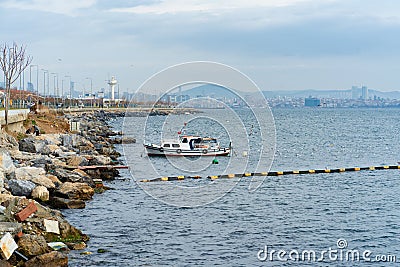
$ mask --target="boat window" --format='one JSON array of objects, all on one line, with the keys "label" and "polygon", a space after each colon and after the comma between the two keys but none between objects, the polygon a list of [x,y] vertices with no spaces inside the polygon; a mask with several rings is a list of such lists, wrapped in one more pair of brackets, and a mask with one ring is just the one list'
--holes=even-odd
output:
[{"label": "boat window", "polygon": [[170,144],[164,144],[163,147],[170,147]]},{"label": "boat window", "polygon": [[200,143],[202,139],[200,138],[196,138],[198,139],[194,139],[194,143]]},{"label": "boat window", "polygon": [[188,143],[188,139],[187,138],[183,138],[182,143]]},{"label": "boat window", "polygon": [[215,139],[203,139],[203,143],[209,144],[210,143],[217,143],[217,140]]},{"label": "boat window", "polygon": [[172,144],[172,147],[177,148],[181,147],[180,146],[179,144]]}]

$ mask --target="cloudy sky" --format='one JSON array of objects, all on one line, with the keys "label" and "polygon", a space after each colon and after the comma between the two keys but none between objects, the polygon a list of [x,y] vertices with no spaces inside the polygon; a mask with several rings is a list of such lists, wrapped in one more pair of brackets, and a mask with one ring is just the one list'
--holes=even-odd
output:
[{"label": "cloudy sky", "polygon": [[90,84],[88,77],[92,78],[94,87],[106,87],[105,80],[115,74],[122,90],[134,90],[151,75],[169,66],[188,61],[215,61],[229,65],[243,72],[251,78],[264,90],[339,89],[347,89],[354,85],[363,85],[384,91],[400,90],[400,1],[392,0],[178,0],[0,0],[0,22],[1,42],[16,42],[27,45],[27,50],[34,58],[33,64],[38,64],[40,69],[47,69],[51,72],[59,73],[60,80],[69,74],[79,89]]}]

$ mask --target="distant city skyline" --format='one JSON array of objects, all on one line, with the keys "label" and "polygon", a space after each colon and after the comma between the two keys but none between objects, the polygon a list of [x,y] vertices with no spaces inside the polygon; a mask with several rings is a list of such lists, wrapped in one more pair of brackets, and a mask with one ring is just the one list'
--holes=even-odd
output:
[{"label": "distant city skyline", "polygon": [[[218,62],[229,65],[243,72],[256,82],[263,91],[273,90],[340,89],[363,85],[383,91],[400,90],[400,82],[398,78],[400,55],[400,2],[391,0],[376,1],[370,0],[236,0],[226,1],[190,0],[142,1],[118,0],[112,1],[98,0],[5,0],[0,3],[0,30],[2,34],[1,42],[27,44],[27,52],[34,57],[32,64],[39,66],[31,70],[35,73],[31,83],[36,84],[36,71],[42,80],[44,70],[58,74],[60,82],[75,81],[77,91],[89,87],[90,78],[95,89],[107,88],[107,81],[112,75],[118,79],[121,91],[134,91],[150,76],[166,67],[184,62],[201,60]],[[24,85],[28,81],[26,73]]]}]

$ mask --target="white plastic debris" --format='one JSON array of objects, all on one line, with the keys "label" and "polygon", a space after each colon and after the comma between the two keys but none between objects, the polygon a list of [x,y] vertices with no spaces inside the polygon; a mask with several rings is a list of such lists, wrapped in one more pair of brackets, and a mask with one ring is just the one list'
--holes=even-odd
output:
[{"label": "white plastic debris", "polygon": [[58,221],[52,220],[50,220],[44,219],[44,225],[46,229],[46,232],[57,233],[55,234],[60,234],[59,225]]},{"label": "white plastic debris", "polygon": [[4,258],[7,260],[9,259],[14,252],[18,247],[18,246],[14,240],[10,233],[6,233],[1,239],[0,241],[0,245],[3,258]]}]

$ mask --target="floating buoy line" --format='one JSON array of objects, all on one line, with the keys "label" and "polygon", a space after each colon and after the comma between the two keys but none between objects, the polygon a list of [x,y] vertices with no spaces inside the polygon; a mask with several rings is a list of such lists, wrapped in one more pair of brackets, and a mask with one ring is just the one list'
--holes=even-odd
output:
[{"label": "floating buoy line", "polygon": [[363,171],[386,170],[400,169],[400,165],[387,165],[383,166],[379,166],[359,167],[346,168],[324,169],[315,169],[303,170],[281,171],[264,172],[250,173],[228,174],[208,176],[207,177],[197,176],[183,176],[185,175],[177,176],[167,176],[158,178],[150,179],[145,179],[139,181],[141,182],[146,182],[169,181],[178,181],[188,179],[200,179],[205,178],[213,180],[227,178],[225,179],[248,177],[254,177],[261,176],[259,177],[271,176],[292,175],[296,175],[326,173],[331,173],[352,172]]}]

